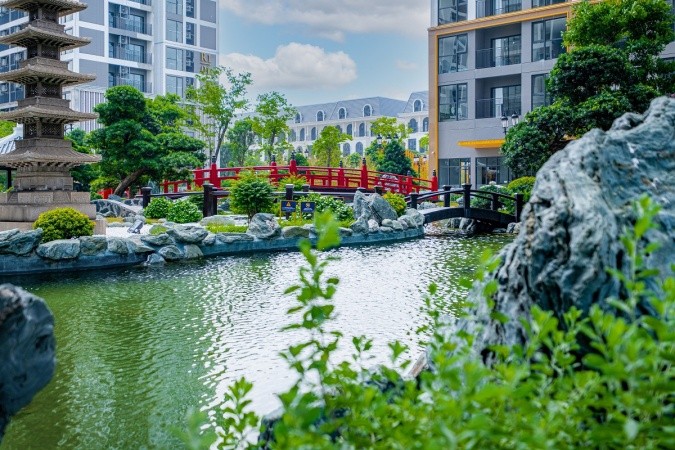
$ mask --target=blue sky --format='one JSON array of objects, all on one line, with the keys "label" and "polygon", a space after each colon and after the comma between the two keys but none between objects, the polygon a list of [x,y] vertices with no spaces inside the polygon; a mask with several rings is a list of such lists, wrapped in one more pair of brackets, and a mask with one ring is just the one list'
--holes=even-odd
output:
[{"label": "blue sky", "polygon": [[254,83],[250,90],[251,99],[260,93],[275,90],[283,93],[292,104],[301,105],[372,96],[383,96],[406,100],[410,92],[428,89],[427,48],[426,30],[429,25],[429,0],[219,0],[221,19],[220,64],[233,68],[236,72],[251,71]]}]

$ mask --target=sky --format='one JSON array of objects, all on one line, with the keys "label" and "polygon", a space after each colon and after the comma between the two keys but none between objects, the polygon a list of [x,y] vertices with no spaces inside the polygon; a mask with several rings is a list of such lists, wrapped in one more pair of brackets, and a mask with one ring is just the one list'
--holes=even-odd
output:
[{"label": "sky", "polygon": [[236,72],[251,72],[253,81],[248,94],[253,101],[259,93],[275,90],[284,94],[291,104],[298,106],[348,99],[379,96],[407,100],[410,92],[428,90],[427,31],[430,21],[430,2],[426,0],[218,0],[220,11],[220,64],[231,68]]}]

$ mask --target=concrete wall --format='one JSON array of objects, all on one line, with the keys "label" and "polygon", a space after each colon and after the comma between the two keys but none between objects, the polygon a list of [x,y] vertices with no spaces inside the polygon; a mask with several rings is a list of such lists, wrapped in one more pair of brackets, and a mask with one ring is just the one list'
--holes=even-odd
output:
[{"label": "concrete wall", "polygon": [[103,31],[95,30],[83,27],[80,27],[80,36],[92,38],[92,42],[78,50],[82,53],[99,56],[105,56],[105,34]]}]

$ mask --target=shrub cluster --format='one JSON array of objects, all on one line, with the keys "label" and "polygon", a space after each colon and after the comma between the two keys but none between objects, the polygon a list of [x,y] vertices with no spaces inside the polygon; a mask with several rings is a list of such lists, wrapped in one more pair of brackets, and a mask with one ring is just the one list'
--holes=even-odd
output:
[{"label": "shrub cluster", "polygon": [[[331,212],[339,222],[346,222],[354,220],[354,215],[352,207],[347,204],[342,200],[328,195],[322,195],[318,193],[311,193],[303,197],[299,201],[311,202],[315,202],[315,214],[320,213]],[[311,214],[305,214],[305,219],[312,219]]]},{"label": "shrub cluster", "polygon": [[172,205],[172,201],[164,197],[156,197],[152,198],[150,202],[144,210],[144,217],[151,219],[155,219],[166,218]]},{"label": "shrub cluster", "polygon": [[396,212],[399,217],[403,215],[407,207],[406,200],[405,202],[405,197],[401,194],[390,192],[386,192],[383,197],[392,207]]},{"label": "shrub cluster", "polygon": [[278,182],[278,186],[280,189],[284,189],[286,184],[291,184],[294,186],[294,190],[297,192],[302,190],[303,185],[308,184],[308,179],[301,175],[297,175],[289,174],[282,178]]},{"label": "shrub cluster", "polygon": [[62,239],[68,239],[83,236],[92,236],[94,228],[94,222],[89,219],[88,216],[72,208],[58,208],[42,213],[34,223],[32,228],[36,229],[41,228],[43,231],[42,242],[47,242]]},{"label": "shrub cluster", "polygon": [[197,222],[201,220],[203,216],[197,205],[187,199],[186,201],[178,201],[174,202],[169,210],[166,218],[169,221],[177,223],[186,223]]},{"label": "shrub cluster", "polygon": [[268,180],[255,176],[255,174],[248,172],[241,172],[239,180],[231,187],[229,196],[230,208],[233,212],[240,214],[246,214],[250,220],[256,213],[267,212],[272,210],[274,206],[274,201],[272,197],[273,189]]}]

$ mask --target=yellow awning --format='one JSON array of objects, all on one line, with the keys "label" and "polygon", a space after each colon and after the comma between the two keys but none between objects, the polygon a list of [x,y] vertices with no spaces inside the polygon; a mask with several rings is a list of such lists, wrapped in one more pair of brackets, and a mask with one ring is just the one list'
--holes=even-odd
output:
[{"label": "yellow awning", "polygon": [[489,139],[485,140],[458,141],[459,146],[479,149],[494,148],[499,148],[504,143],[504,139]]}]

